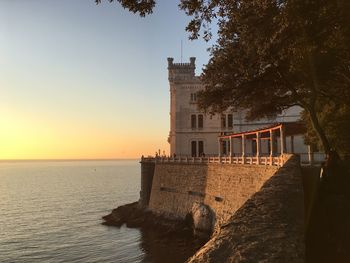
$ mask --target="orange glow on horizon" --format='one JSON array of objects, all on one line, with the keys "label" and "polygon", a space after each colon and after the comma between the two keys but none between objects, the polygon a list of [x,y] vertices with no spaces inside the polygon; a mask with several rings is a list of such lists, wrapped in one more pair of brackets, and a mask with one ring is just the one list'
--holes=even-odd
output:
[{"label": "orange glow on horizon", "polygon": [[113,159],[140,158],[141,155],[152,155],[159,149],[168,151],[168,145],[165,136],[156,136],[152,133],[141,135],[134,131],[121,130],[114,127],[101,127],[97,124],[78,122],[74,122],[67,120],[59,120],[41,119],[28,115],[25,116],[18,114],[6,112],[0,110],[0,160],[17,159]]}]

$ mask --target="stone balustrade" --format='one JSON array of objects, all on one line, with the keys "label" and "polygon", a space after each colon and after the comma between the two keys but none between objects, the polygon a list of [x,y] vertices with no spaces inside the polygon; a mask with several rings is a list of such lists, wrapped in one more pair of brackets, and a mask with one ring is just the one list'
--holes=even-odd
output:
[{"label": "stone balustrade", "polygon": [[189,157],[185,156],[171,157],[141,157],[141,162],[164,163],[207,163],[230,164],[239,164],[262,165],[266,165],[283,166],[283,156],[271,157],[272,156],[260,157],[255,157],[257,156],[251,157],[224,157],[220,156],[210,157]]},{"label": "stone balustrade", "polygon": [[[168,157],[160,157],[162,156],[154,157],[141,157],[141,162],[164,163],[207,163],[230,164],[240,164],[263,165],[283,166],[286,154],[278,156],[244,156],[246,157],[238,156],[233,157],[225,156],[193,157],[184,156]],[[299,153],[301,165],[320,165],[324,161],[325,157],[325,153],[313,153],[313,158],[309,158],[309,153]]]}]

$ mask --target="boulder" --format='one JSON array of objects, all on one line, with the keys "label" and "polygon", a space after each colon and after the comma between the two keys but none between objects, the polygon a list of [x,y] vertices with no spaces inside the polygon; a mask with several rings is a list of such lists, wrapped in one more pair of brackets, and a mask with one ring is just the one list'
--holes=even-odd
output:
[{"label": "boulder", "polygon": [[202,203],[196,202],[195,202],[192,207],[191,212],[193,220],[193,226],[195,234],[206,234],[210,235],[212,233],[214,220],[214,214],[210,208],[210,207]]}]

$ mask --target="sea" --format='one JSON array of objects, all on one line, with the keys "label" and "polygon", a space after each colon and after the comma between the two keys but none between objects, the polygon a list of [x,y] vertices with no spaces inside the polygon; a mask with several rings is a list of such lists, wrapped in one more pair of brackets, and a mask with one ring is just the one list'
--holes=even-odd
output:
[{"label": "sea", "polygon": [[114,262],[173,263],[185,262],[202,244],[192,238],[180,236],[165,237],[156,231],[147,229],[132,229],[125,226],[117,227],[102,225],[101,217],[111,212],[112,209],[124,204],[137,201],[139,197],[140,185],[140,165],[138,160],[106,160],[102,161],[0,161],[0,263],[59,262]]}]

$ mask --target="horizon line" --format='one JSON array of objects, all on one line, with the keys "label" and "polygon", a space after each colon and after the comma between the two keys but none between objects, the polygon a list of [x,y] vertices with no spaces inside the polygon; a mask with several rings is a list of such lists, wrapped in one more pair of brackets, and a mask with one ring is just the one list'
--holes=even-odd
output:
[{"label": "horizon line", "polygon": [[0,162],[21,162],[40,161],[55,161],[59,162],[68,161],[109,161],[128,160],[138,160],[141,158],[51,158],[47,159],[0,159]]}]

